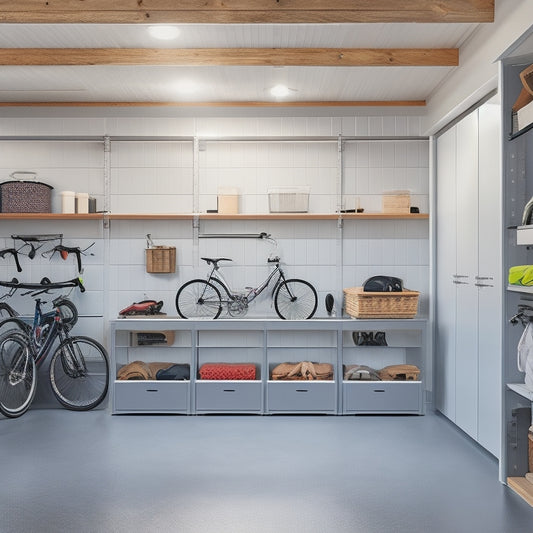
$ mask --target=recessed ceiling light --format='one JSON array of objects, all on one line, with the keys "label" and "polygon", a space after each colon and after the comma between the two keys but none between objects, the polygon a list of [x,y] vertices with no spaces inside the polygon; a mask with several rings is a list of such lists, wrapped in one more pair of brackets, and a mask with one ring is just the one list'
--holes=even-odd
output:
[{"label": "recessed ceiling light", "polygon": [[148,31],[151,36],[157,39],[164,40],[170,40],[174,39],[179,35],[180,31],[177,26],[155,25],[157,26],[149,26]]},{"label": "recessed ceiling light", "polygon": [[277,98],[282,98],[287,96],[292,92],[296,92],[296,90],[281,84],[278,84],[270,89],[270,91],[271,95]]}]

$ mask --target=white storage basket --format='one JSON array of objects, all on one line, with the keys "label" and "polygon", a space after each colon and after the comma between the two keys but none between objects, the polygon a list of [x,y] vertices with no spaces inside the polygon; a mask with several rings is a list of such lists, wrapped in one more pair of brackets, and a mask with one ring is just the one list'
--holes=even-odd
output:
[{"label": "white storage basket", "polygon": [[268,190],[269,200],[269,211],[272,213],[301,213],[308,212],[310,187],[298,186],[300,187],[282,187]]}]

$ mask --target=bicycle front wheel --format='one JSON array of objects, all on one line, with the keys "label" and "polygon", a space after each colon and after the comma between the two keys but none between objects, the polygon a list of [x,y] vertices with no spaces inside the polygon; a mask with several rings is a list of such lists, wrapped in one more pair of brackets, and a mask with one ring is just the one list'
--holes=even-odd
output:
[{"label": "bicycle front wheel", "polygon": [[15,418],[24,414],[29,408],[35,395],[37,384],[37,374],[35,362],[29,347],[29,338],[18,330],[11,330],[0,336],[0,411],[5,417]]},{"label": "bicycle front wheel", "polygon": [[312,285],[308,282],[300,279],[290,279],[282,282],[278,288],[274,296],[274,304],[276,312],[281,319],[296,320],[310,319],[316,311],[318,303],[318,299],[316,291]]},{"label": "bicycle front wheel", "polygon": [[88,337],[76,336],[67,338],[59,345],[51,359],[49,374],[52,389],[58,401],[66,408],[79,411],[89,410],[100,404],[106,395],[108,389],[109,369],[109,363],[106,351],[97,341]]},{"label": "bicycle front wheel", "polygon": [[221,296],[217,287],[207,281],[199,279],[195,279],[188,282],[181,286],[176,297],[176,308],[178,313],[181,317],[186,319],[201,318],[209,318],[214,319],[218,318],[222,310]]}]

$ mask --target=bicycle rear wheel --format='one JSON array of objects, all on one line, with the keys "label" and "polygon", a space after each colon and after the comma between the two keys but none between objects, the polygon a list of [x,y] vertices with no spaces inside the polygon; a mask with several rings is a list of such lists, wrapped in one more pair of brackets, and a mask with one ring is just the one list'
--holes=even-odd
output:
[{"label": "bicycle rear wheel", "polygon": [[186,319],[193,318],[206,318],[217,319],[222,310],[221,296],[217,287],[207,281],[199,279],[195,279],[184,284],[178,291],[176,298],[176,308],[178,313],[181,317]]},{"label": "bicycle rear wheel", "polygon": [[52,357],[49,372],[50,381],[54,394],[59,402],[68,409],[80,411],[89,410],[100,404],[105,397],[108,389],[109,373],[109,363],[106,351],[97,341],[88,337],[76,336],[65,339],[58,347]]},{"label": "bicycle rear wheel", "polygon": [[0,336],[0,411],[5,417],[15,418],[24,414],[29,408],[34,398],[37,386],[37,374],[35,362],[29,347],[29,338],[18,330],[14,329]]},{"label": "bicycle rear wheel", "polygon": [[282,282],[278,288],[274,296],[274,304],[276,312],[281,319],[298,320],[308,319],[312,317],[316,311],[318,303],[318,299],[316,291],[312,285],[308,282],[300,279],[290,279]]}]

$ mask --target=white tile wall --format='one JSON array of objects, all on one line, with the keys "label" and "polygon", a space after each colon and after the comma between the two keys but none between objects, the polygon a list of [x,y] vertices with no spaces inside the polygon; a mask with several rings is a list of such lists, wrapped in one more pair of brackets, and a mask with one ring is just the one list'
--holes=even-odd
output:
[{"label": "white tile wall", "polygon": [[[168,315],[176,315],[174,300],[178,286],[193,277],[203,277],[208,271],[200,256],[227,256],[235,260],[223,270],[234,287],[257,285],[269,270],[265,263],[271,248],[259,239],[194,239],[192,221],[144,221],[112,221],[108,239],[101,222],[48,222],[39,225],[28,221],[1,221],[0,246],[12,247],[11,233],[64,233],[69,245],[84,245],[95,240],[94,256],[84,258],[86,293],[73,295],[82,315],[116,316],[118,311],[133,302],[148,298],[163,299]],[[319,290],[319,316],[325,316],[324,297],[329,291],[335,295],[339,312],[343,287],[358,285],[375,273],[402,276],[407,288],[422,291],[421,310],[428,310],[429,274],[429,238],[427,221],[345,221],[342,231],[335,220],[327,221],[201,221],[199,233],[258,233],[265,231],[276,237],[288,276],[307,279]],[[242,193],[240,208],[243,212],[268,212],[268,188],[289,185],[310,185],[310,212],[333,212],[337,205],[337,142],[220,142],[212,140],[199,152],[199,178],[200,210],[215,208],[218,186],[238,186]],[[1,119],[0,134],[5,135],[254,136],[299,135],[326,136],[348,135],[415,136],[421,134],[420,116],[383,117],[359,116],[353,117],[177,118],[107,118]],[[115,212],[191,212],[194,194],[192,142],[111,142],[111,210]],[[360,197],[361,206],[368,212],[381,210],[381,195],[384,190],[410,189],[413,204],[429,212],[428,143],[424,141],[348,141],[344,147],[344,195]],[[1,141],[0,146],[0,175],[6,179],[13,170],[35,170],[41,180],[54,186],[53,211],[60,211],[59,191],[69,189],[97,196],[100,210],[103,206],[104,184],[104,162],[102,142]],[[40,256],[32,261],[23,257],[23,273],[17,274],[12,259],[0,259],[0,278],[38,281],[42,276],[71,278],[76,274],[75,264],[55,258],[51,261]],[[176,246],[178,267],[175,274],[146,274],[144,262],[145,236],[149,232],[157,243]],[[249,316],[275,315],[268,296],[252,305]],[[25,312],[32,304],[19,296],[15,304]]]}]

